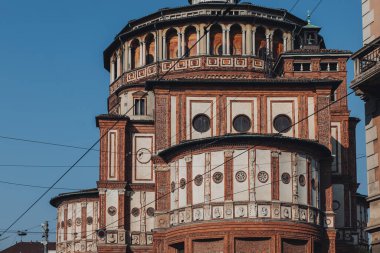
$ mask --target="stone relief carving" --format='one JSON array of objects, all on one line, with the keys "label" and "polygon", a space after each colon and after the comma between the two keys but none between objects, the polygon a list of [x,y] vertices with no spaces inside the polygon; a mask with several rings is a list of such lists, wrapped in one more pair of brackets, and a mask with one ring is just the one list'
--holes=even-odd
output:
[{"label": "stone relief carving", "polygon": [[199,174],[200,175],[198,175],[194,178],[194,182],[196,186],[201,186],[203,182],[203,176]]},{"label": "stone relief carving", "polygon": [[264,171],[260,171],[258,174],[258,176],[257,176],[259,181],[262,183],[266,183],[269,179],[269,177],[268,173]]},{"label": "stone relief carving", "polygon": [[241,183],[246,181],[247,177],[247,176],[246,172],[242,171],[238,171],[235,175],[236,180]]},{"label": "stone relief carving", "polygon": [[216,184],[220,184],[223,180],[223,173],[219,172],[215,172],[213,175],[213,180]]}]

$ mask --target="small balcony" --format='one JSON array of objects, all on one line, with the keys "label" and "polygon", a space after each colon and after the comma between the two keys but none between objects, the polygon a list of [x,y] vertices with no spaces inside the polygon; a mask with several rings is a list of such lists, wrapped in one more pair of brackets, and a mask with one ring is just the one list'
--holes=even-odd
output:
[{"label": "small balcony", "polygon": [[351,84],[351,88],[355,90],[357,95],[361,96],[364,98],[370,96],[380,97],[379,81],[380,79],[380,37],[364,47],[353,55],[352,58],[354,61],[355,73],[355,77]]}]

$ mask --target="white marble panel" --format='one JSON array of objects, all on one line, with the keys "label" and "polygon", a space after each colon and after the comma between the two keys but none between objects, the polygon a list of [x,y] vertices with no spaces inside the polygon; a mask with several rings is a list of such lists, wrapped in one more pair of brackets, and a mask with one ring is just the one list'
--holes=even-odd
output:
[{"label": "white marble panel", "polygon": [[[255,167],[256,171],[255,175],[256,189],[256,197],[258,201],[271,201],[272,197],[271,172],[271,151],[269,150],[256,150],[256,163]],[[264,171],[268,174],[269,178],[267,182],[263,183],[259,181],[257,176],[260,171]]]},{"label": "white marble panel", "polygon": [[[292,177],[292,154],[288,152],[282,152],[279,156],[279,176],[280,184],[279,182],[280,188],[280,201],[283,202],[292,202],[292,183],[293,181],[291,177]],[[281,180],[282,176],[285,172],[286,173],[290,176],[289,181],[286,185],[286,181]]]},{"label": "white marble panel", "polygon": [[194,180],[192,183],[193,183],[193,204],[196,205],[194,204],[204,203],[205,198],[204,197],[205,192],[204,188],[204,184],[205,164],[205,154],[200,154],[198,155],[194,155],[192,164],[193,166],[193,176],[192,174],[193,180],[197,175],[201,175],[203,177],[202,184],[199,186],[196,185]]},{"label": "white marble panel", "polygon": [[[225,178],[224,171],[224,151],[221,151],[217,152],[212,152],[211,155],[211,202],[223,202],[224,200],[224,182]],[[216,184],[214,180],[213,179],[213,175],[216,173],[221,173],[223,174],[223,178],[222,182]]]},{"label": "white marble panel", "polygon": [[[246,151],[248,150],[235,150],[234,152],[233,167],[233,197],[234,201],[248,201],[249,199],[249,174],[248,161],[249,163],[248,156],[249,152]],[[245,175],[245,180],[240,182],[239,181],[239,177],[237,176],[241,175]]]}]

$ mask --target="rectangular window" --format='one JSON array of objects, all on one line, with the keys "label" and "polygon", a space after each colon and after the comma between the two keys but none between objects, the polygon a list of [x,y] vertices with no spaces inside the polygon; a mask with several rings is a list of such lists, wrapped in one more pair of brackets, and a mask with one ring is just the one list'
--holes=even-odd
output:
[{"label": "rectangular window", "polygon": [[134,99],[134,115],[146,115],[146,100],[144,99]]},{"label": "rectangular window", "polygon": [[293,66],[294,71],[297,72],[307,72],[311,71],[311,64],[309,63],[294,63]]},{"label": "rectangular window", "polygon": [[320,70],[323,71],[338,71],[338,63],[324,62],[326,63],[320,63]]}]

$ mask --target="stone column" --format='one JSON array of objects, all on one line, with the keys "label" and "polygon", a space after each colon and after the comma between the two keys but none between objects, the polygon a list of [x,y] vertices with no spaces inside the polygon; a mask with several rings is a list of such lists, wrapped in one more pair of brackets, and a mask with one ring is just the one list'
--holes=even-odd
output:
[{"label": "stone column", "polygon": [[123,68],[123,72],[124,72],[128,71],[129,59],[129,48],[126,42],[123,47],[123,52],[124,50],[123,57],[124,55],[123,64],[124,62],[123,66],[124,64]]},{"label": "stone column", "polygon": [[247,45],[246,40],[246,32],[245,27],[242,31],[242,55],[246,55],[246,50],[247,52],[246,47],[246,43]]},{"label": "stone column", "polygon": [[132,64],[132,59],[133,61],[132,56],[132,50],[131,46],[128,46],[128,57],[127,70],[131,70]]},{"label": "stone column", "polygon": [[199,41],[200,39],[200,31],[201,30],[197,29],[197,42],[196,47],[197,51],[197,55],[200,55],[200,47],[201,41]]},{"label": "stone column", "polygon": [[249,23],[245,28],[246,32],[246,54],[248,55],[252,55],[252,27]]},{"label": "stone column", "polygon": [[287,50],[287,37],[284,33],[283,38],[283,52],[286,52]]},{"label": "stone column", "polygon": [[177,42],[178,46],[178,52],[177,56],[178,58],[182,57],[182,34],[179,32],[177,33],[178,37],[178,44]]},{"label": "stone column", "polygon": [[206,39],[206,55],[210,55],[210,30],[207,30]]},{"label": "stone column", "polygon": [[252,55],[255,56],[256,56],[256,27],[253,27],[252,30]]},{"label": "stone column", "polygon": [[227,43],[226,41],[227,45],[227,48],[226,46],[227,50],[226,54],[229,55],[230,55],[230,45],[231,47],[230,42],[230,29],[227,29],[226,31]]},{"label": "stone column", "polygon": [[226,38],[226,29],[223,29],[222,34],[222,41],[223,55],[226,55],[227,54],[226,49],[226,42],[225,44]]},{"label": "stone column", "polygon": [[154,62],[157,62],[158,60],[158,46],[159,48],[158,41],[159,41],[157,36],[155,36],[155,43],[154,58]]},{"label": "stone column", "polygon": [[146,64],[146,42],[144,42],[146,41],[142,42],[142,62],[141,66],[147,65]]},{"label": "stone column", "polygon": [[273,31],[269,30],[268,29],[268,33],[266,35],[266,51],[268,56],[273,54],[272,49],[272,45]]},{"label": "stone column", "polygon": [[114,75],[115,75],[114,71],[115,67],[114,68],[115,63],[115,59],[114,61],[113,57],[111,57],[110,64],[110,82],[111,84],[114,80]]},{"label": "stone column", "polygon": [[165,60],[167,59],[167,54],[166,50],[167,50],[166,40],[166,36],[163,36],[162,39],[162,59]]},{"label": "stone column", "polygon": [[184,32],[180,35],[182,36],[181,39],[182,49],[181,53],[183,53],[179,56],[181,57],[186,54],[185,43],[186,45],[185,40],[185,32]]}]

